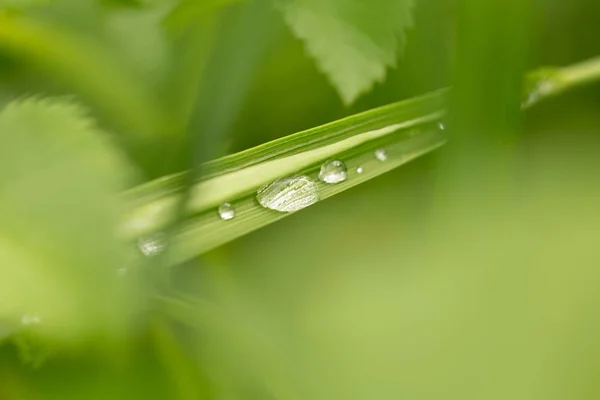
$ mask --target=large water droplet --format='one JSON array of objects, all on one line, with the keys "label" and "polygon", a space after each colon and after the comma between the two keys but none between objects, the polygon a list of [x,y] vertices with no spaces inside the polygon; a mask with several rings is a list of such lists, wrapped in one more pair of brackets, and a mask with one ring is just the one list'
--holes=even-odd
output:
[{"label": "large water droplet", "polygon": [[318,177],[322,181],[326,183],[339,183],[345,181],[347,178],[347,169],[344,163],[338,160],[324,162],[322,166]]},{"label": "large water droplet", "polygon": [[233,219],[235,216],[235,210],[231,204],[229,203],[223,203],[223,204],[219,206],[218,211],[220,218],[225,221]]},{"label": "large water droplet", "polygon": [[300,210],[316,203],[319,199],[316,183],[306,176],[293,176],[295,177],[283,178],[278,180],[259,189],[257,193],[257,200],[263,207],[282,212],[292,212]]},{"label": "large water droplet", "polygon": [[164,250],[165,246],[165,238],[163,233],[157,233],[151,236],[139,239],[138,245],[143,254],[147,256],[154,256],[160,253]]},{"label": "large water droplet", "polygon": [[374,154],[375,154],[375,157],[382,162],[387,160],[388,156],[387,151],[384,149],[377,149]]}]

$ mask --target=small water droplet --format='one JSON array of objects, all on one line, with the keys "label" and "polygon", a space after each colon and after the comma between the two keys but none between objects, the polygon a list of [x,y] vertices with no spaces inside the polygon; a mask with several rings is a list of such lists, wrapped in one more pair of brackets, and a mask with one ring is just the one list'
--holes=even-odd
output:
[{"label": "small water droplet", "polygon": [[319,199],[316,183],[306,176],[295,176],[277,180],[259,189],[256,197],[259,204],[266,208],[282,212],[292,212],[300,210],[316,203]]},{"label": "small water droplet", "polygon": [[439,130],[443,130],[442,131],[446,129],[445,124],[441,122],[437,124],[439,125],[438,126]]},{"label": "small water droplet", "polygon": [[555,79],[551,77],[547,76],[540,79],[534,86],[527,95],[525,99],[521,104],[522,107],[528,107],[538,102],[543,96],[547,96],[555,89],[556,83]]},{"label": "small water droplet", "polygon": [[36,313],[32,314],[29,314],[23,315],[21,321],[22,325],[28,326],[35,325],[39,324],[41,321],[41,317]]},{"label": "small water droplet", "polygon": [[338,160],[334,160],[325,162],[322,166],[318,177],[321,181],[332,184],[337,183],[344,182],[347,178],[347,169],[344,163]]},{"label": "small water droplet", "polygon": [[363,167],[358,167],[356,170],[356,171],[358,174],[362,174],[364,171]]},{"label": "small water droplet", "polygon": [[387,152],[385,149],[377,149],[374,154],[377,159],[383,162],[384,161],[386,161],[388,157]]},{"label": "small water droplet", "polygon": [[218,211],[220,218],[225,221],[233,219],[235,216],[235,210],[231,204],[229,203],[223,203],[223,204],[219,206]]},{"label": "small water droplet", "polygon": [[165,246],[164,239],[164,233],[157,233],[153,235],[145,238],[139,238],[138,245],[143,254],[147,256],[154,256],[160,253],[164,250]]}]

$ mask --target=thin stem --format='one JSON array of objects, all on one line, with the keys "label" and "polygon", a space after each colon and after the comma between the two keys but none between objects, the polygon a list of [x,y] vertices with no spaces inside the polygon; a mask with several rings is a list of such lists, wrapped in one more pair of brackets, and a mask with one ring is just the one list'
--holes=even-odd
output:
[{"label": "thin stem", "polygon": [[560,94],[571,89],[598,81],[600,81],[600,57],[596,57],[566,67],[558,68],[554,67],[546,68],[542,68],[529,74],[525,100],[523,104],[523,108],[527,108],[543,100]]},{"label": "thin stem", "polygon": [[565,90],[577,86],[579,86],[597,81],[600,81],[600,56],[573,65],[562,68],[558,70],[559,77],[562,85],[562,89]]}]

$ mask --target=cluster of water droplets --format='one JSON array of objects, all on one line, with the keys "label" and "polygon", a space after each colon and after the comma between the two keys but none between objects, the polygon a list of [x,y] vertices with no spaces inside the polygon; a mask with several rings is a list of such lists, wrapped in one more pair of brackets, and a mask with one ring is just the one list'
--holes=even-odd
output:
[{"label": "cluster of water droplets", "polygon": [[[297,175],[289,177],[281,178],[260,188],[257,192],[256,199],[262,207],[281,212],[292,212],[300,210],[309,206],[319,201],[318,184],[309,177],[304,175]],[[348,171],[344,162],[339,160],[328,160],[322,164],[318,175],[318,179],[325,184],[337,184],[348,180]],[[236,212],[232,204],[226,202],[219,206],[217,211],[220,218],[225,221],[233,220],[236,216]],[[374,157],[381,162],[386,162],[388,159],[388,151],[382,147],[374,151]],[[363,174],[366,169],[362,166],[358,166],[355,170],[357,174]],[[441,121],[436,127],[442,131],[446,129],[444,124]],[[418,130],[412,133],[415,134],[420,132]]]}]

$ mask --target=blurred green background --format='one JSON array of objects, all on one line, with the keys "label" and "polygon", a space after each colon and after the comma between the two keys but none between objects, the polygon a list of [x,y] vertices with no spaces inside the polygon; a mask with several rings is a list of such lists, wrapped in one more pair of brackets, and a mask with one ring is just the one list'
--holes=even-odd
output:
[{"label": "blurred green background", "polygon": [[[491,0],[415,0],[405,51],[385,80],[347,107],[269,1],[72,0],[0,2],[0,106],[31,96],[76,99],[98,123],[124,160],[124,187],[190,168],[194,163],[241,150],[371,108],[451,85],[450,144],[409,164],[219,248],[171,271],[172,289],[193,299],[190,305],[153,306],[155,274],[145,271],[113,286],[105,275],[54,268],[52,262],[86,263],[85,255],[70,256],[93,248],[93,235],[109,230],[100,217],[71,224],[89,239],[64,236],[59,249],[45,247],[32,279],[18,281],[23,263],[6,246],[31,234],[39,238],[22,246],[38,246],[59,231],[37,225],[68,220],[69,203],[44,220],[36,211],[54,189],[28,186],[19,173],[38,159],[36,147],[47,146],[32,138],[25,147],[14,147],[9,125],[0,125],[3,153],[0,194],[10,206],[22,200],[8,196],[22,183],[32,201],[0,213],[0,373],[0,399],[595,399],[600,397],[600,291],[600,208],[600,86],[581,87],[519,113],[520,82],[525,71],[548,65],[564,66],[599,55],[600,3],[595,0]],[[11,294],[52,306],[68,308],[57,326],[44,330],[48,317],[43,315],[39,329],[17,328]],[[98,267],[114,264],[113,250],[97,248]],[[77,189],[93,196],[81,177],[77,186],[58,187],[56,197]],[[42,131],[53,124],[41,118],[34,126]],[[68,174],[77,164],[66,164],[59,172]],[[49,186],[62,177],[48,175]],[[44,293],[45,282],[58,289]],[[58,125],[48,134],[61,134]],[[52,258],[64,249],[64,258]]]}]

